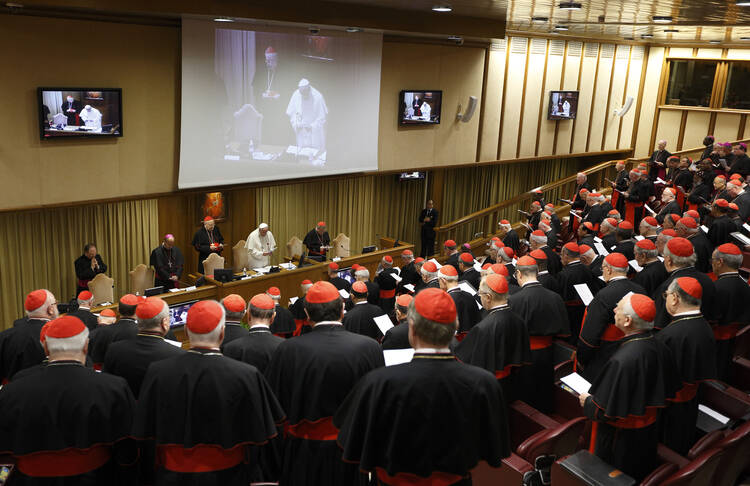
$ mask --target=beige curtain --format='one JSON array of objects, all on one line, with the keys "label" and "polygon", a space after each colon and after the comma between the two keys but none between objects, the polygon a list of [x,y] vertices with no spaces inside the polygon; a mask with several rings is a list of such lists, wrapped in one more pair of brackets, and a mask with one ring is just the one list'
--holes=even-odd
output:
[{"label": "beige curtain", "polygon": [[2,314],[2,328],[10,327],[14,319],[23,315],[23,301],[26,294],[37,288],[46,288],[53,292],[59,302],[66,302],[74,296],[76,285],[73,261],[82,254],[83,246],[89,242],[94,242],[108,267],[107,274],[115,279],[115,297],[129,292],[129,272],[139,263],[147,264],[151,249],[159,245],[158,224],[158,211],[156,198],[76,207],[48,209],[0,214],[0,254],[4,255],[4,261],[0,268],[0,307]]},{"label": "beige curtain", "polygon": [[343,232],[351,239],[350,246],[352,254],[358,254],[363,246],[378,245],[380,237],[391,237],[411,243],[418,243],[418,217],[424,190],[424,181],[398,181],[397,176],[392,174],[353,177],[337,180],[312,181],[304,183],[263,187],[256,190],[257,221],[269,223],[280,250],[274,254],[275,264],[286,254],[286,244],[294,235],[303,240],[305,235],[319,221],[326,221],[332,239]]}]

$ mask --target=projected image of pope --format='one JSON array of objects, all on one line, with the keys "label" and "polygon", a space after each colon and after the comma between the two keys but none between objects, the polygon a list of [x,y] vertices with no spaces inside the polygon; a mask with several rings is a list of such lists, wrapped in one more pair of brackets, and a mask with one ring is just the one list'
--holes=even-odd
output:
[{"label": "projected image of pope", "polygon": [[[298,88],[292,95],[287,108],[286,113],[290,120],[291,125],[296,135],[296,144],[299,149],[310,148],[314,149],[319,156],[326,151],[326,137],[325,128],[328,111],[323,95],[311,85],[307,79],[303,78],[298,84]],[[310,155],[311,159],[316,157]]]}]

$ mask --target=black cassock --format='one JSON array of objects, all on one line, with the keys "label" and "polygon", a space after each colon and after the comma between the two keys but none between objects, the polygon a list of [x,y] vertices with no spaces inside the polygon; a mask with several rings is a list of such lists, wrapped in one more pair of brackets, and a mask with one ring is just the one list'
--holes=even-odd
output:
[{"label": "black cassock", "polygon": [[398,288],[397,293],[401,294],[404,293],[410,292],[404,288],[405,285],[410,284],[414,285],[416,289],[416,285],[423,280],[420,275],[417,271],[415,267],[414,262],[411,262],[401,268],[400,277],[401,275],[402,280],[399,284]]},{"label": "black cassock", "polygon": [[727,371],[733,357],[735,338],[736,332],[750,323],[750,308],[748,304],[750,300],[750,287],[737,272],[720,274],[715,282],[716,296],[717,324],[714,328],[714,336],[716,340],[717,356],[717,370],[719,379],[726,381]]},{"label": "black cassock", "polygon": [[[476,290],[478,290],[481,279],[481,274],[473,268],[469,268],[464,272],[459,279],[459,281],[466,281]],[[511,271],[509,275],[514,275]]]},{"label": "black cassock", "polygon": [[614,280],[610,280],[606,286],[597,292],[594,298],[589,304],[585,312],[578,342],[576,356],[577,372],[590,382],[594,381],[609,359],[619,346],[619,340],[623,337],[623,333],[614,326],[614,310],[620,300],[630,292],[647,295],[644,288],[623,276]]},{"label": "black cassock", "polygon": [[113,343],[119,341],[135,339],[138,333],[137,323],[133,318],[123,317],[113,324],[106,326],[99,327],[90,337],[89,354],[96,367],[101,366],[104,362],[109,346]]},{"label": "black cassock", "polygon": [[222,250],[218,249],[212,250],[210,245],[213,243],[218,244],[224,244],[224,239],[217,225],[215,226],[210,232],[203,227],[202,227],[195,233],[191,243],[198,253],[199,254],[198,267],[198,272],[203,274],[203,261],[213,252],[221,254]]},{"label": "black cassock", "polygon": [[656,464],[656,451],[659,438],[657,421],[659,408],[665,407],[681,387],[680,377],[670,351],[655,339],[651,331],[628,335],[620,341],[618,348],[592,385],[584,405],[584,415],[593,420],[591,440],[594,452],[601,459],[639,481],[652,471]]},{"label": "black cassock", "polygon": [[88,290],[87,283],[100,273],[106,273],[108,267],[98,253],[95,257],[99,266],[95,270],[91,268],[91,259],[84,255],[81,256],[74,261],[74,265],[77,279],[77,287],[76,294],[80,293],[81,291]]},{"label": "black cassock", "polygon": [[516,293],[509,296],[509,304],[512,311],[521,317],[526,324],[530,342],[532,365],[524,368],[521,372],[526,390],[524,391],[525,401],[535,408],[543,412],[550,411],[553,403],[554,370],[552,341],[554,337],[567,337],[570,333],[565,305],[560,295],[545,288],[539,282],[533,282],[525,285]]},{"label": "black cassock", "polygon": [[516,231],[511,228],[503,239],[502,241],[504,245],[510,247],[517,253],[520,248],[520,239]]},{"label": "black cassock", "polygon": [[[133,442],[129,440],[135,404],[134,399],[124,379],[115,376],[98,373],[75,361],[54,361],[36,371],[32,376],[12,382],[0,389],[0,451],[14,454],[16,461],[16,469],[11,480],[11,484],[36,485],[69,485],[127,484],[127,478],[134,479],[134,471],[117,464],[133,464],[137,458]],[[38,477],[52,473],[57,477]]]},{"label": "black cassock", "polygon": [[411,348],[408,338],[408,323],[406,318],[387,331],[382,341],[382,347],[384,350],[399,349],[404,349]]},{"label": "black cassock", "polygon": [[687,239],[692,243],[697,259],[695,266],[700,272],[709,273],[712,271],[711,258],[714,248],[712,244],[704,232],[700,229]]},{"label": "black cassock", "polygon": [[466,333],[478,323],[482,318],[482,316],[477,302],[473,296],[457,287],[454,287],[447,292],[452,298],[457,308],[458,328],[458,333]]},{"label": "black cassock", "polygon": [[310,332],[279,344],[265,373],[270,385],[287,414],[280,483],[297,486],[316,485],[345,485],[366,484],[367,478],[359,472],[357,465],[343,462],[341,450],[336,443],[337,429],[333,424],[333,415],[359,380],[371,370],[384,366],[383,354],[380,346],[375,340],[349,332],[337,323],[319,323]]},{"label": "black cassock", "polygon": [[547,256],[547,269],[550,274],[555,275],[561,271],[562,267],[561,258],[550,246],[546,245],[545,246],[538,248],[544,251]]},{"label": "black cassock", "polygon": [[518,315],[511,311],[509,305],[504,305],[491,310],[484,319],[474,326],[455,349],[455,355],[462,362],[480,367],[494,374],[502,386],[505,399],[507,403],[512,402],[520,397],[519,371],[522,366],[530,365],[532,360],[528,334],[525,324]]},{"label": "black cassock", "polygon": [[588,266],[583,264],[579,261],[575,261],[567,264],[556,276],[559,285],[561,297],[565,303],[571,338],[571,340],[574,344],[577,340],[585,308],[573,285],[582,284],[586,284],[593,294],[599,286],[595,281],[596,279]]},{"label": "black cassock", "polygon": [[367,280],[363,282],[366,284],[368,291],[367,302],[376,306],[380,306],[380,288],[378,284],[372,281]]},{"label": "black cassock", "polygon": [[716,312],[715,307],[716,303],[715,298],[716,293],[715,286],[713,282],[708,275],[699,271],[694,267],[690,266],[674,270],[655,292],[650,296],[655,302],[657,312],[654,324],[654,329],[662,329],[670,322],[671,318],[666,310],[663,294],[674,279],[685,277],[691,277],[697,279],[702,288],[701,311],[707,320],[714,320]]},{"label": "black cassock", "polygon": [[707,237],[714,247],[716,247],[726,243],[734,243],[734,239],[730,234],[739,230],[736,225],[728,216],[723,216],[714,219],[709,228]]},{"label": "black cassock", "polygon": [[48,320],[37,319],[31,318],[24,324],[6,330],[0,333],[0,383],[11,380],[16,373],[22,370],[42,363],[46,358],[44,351],[39,341],[40,330]]},{"label": "black cassock", "polygon": [[[279,427],[284,419],[284,413],[264,377],[255,367],[223,356],[216,350],[194,348],[183,354],[153,363],[149,368],[142,384],[133,429],[133,437],[146,443],[155,443],[158,459],[157,484],[234,485],[246,486],[254,478],[268,480],[275,474],[272,460],[265,460],[267,451],[262,447],[279,434]],[[264,465],[262,473],[258,472],[259,464]]]},{"label": "black cassock", "polygon": [[272,334],[269,328],[259,326],[250,329],[246,336],[236,340],[224,347],[223,352],[226,356],[234,359],[254,366],[262,373],[265,371],[278,345],[285,340]]},{"label": "black cassock", "polygon": [[278,304],[276,304],[275,309],[276,314],[272,323],[270,329],[273,334],[291,335],[295,331],[296,327],[293,316],[290,310],[285,308]]},{"label": "black cassock", "polygon": [[663,207],[655,217],[655,218],[659,224],[663,224],[664,220],[668,215],[672,214],[676,214],[681,215],[682,213],[681,209],[679,205],[675,199]]},{"label": "black cassock", "polygon": [[184,258],[180,249],[175,246],[168,250],[164,245],[161,245],[152,251],[150,257],[150,264],[155,270],[155,286],[163,286],[167,289],[175,287],[177,283],[169,278],[174,275],[179,279],[182,275],[184,264]]},{"label": "black cassock", "polygon": [[634,260],[635,256],[634,253],[635,241],[632,239],[625,239],[627,240],[622,240],[617,243],[613,252],[621,253],[626,257],[628,261]]},{"label": "black cassock", "polygon": [[379,304],[382,310],[386,313],[393,311],[395,304],[395,299],[397,284],[396,280],[390,276],[393,275],[399,276],[399,270],[392,268],[385,268],[375,277],[374,282],[379,286]]},{"label": "black cassock", "polygon": [[142,382],[149,365],[153,362],[185,354],[184,350],[168,343],[157,333],[143,331],[134,339],[121,341],[114,343],[108,348],[102,369],[102,372],[122,377],[126,380],[135,398],[138,399]]},{"label": "black cassock", "polygon": [[343,326],[347,331],[369,337],[376,340],[379,340],[384,336],[373,319],[384,314],[383,310],[377,306],[363,301],[354,305],[344,316],[342,322]]},{"label": "black cassock", "polygon": [[645,289],[648,296],[653,296],[657,289],[669,278],[669,274],[661,261],[657,259],[652,262],[646,264],[641,271],[636,274],[633,278],[633,282],[639,285]]},{"label": "black cassock", "polygon": [[324,257],[326,254],[327,250],[321,248],[321,246],[330,246],[330,237],[327,231],[320,235],[315,229],[311,229],[306,235],[303,241],[304,244],[308,250],[309,256]]},{"label": "black cassock", "polygon": [[663,412],[661,442],[676,452],[684,456],[696,441],[696,422],[698,414],[698,385],[702,381],[715,379],[717,375],[716,366],[716,349],[712,331],[710,326],[700,313],[696,313],[673,317],[672,321],[656,335],[656,339],[670,349],[682,381],[682,387],[673,400],[673,404]]},{"label": "black cassock", "polygon": [[244,328],[240,322],[226,322],[225,331],[225,336],[221,346],[222,353],[225,346],[233,341],[241,338],[246,336],[248,331]]},{"label": "black cassock", "polygon": [[330,283],[334,285],[338,290],[345,290],[350,293],[351,285],[347,280],[337,276],[329,279]]},{"label": "black cassock", "polygon": [[80,319],[86,326],[90,332],[97,328],[98,324],[97,316],[92,313],[87,309],[80,308],[75,311],[69,314]]},{"label": "black cassock", "polygon": [[[506,412],[501,389],[493,375],[485,370],[457,362],[451,354],[415,354],[411,362],[373,371],[361,380],[336,413],[334,424],[340,428],[338,440],[343,450],[343,459],[353,463],[362,470],[372,472],[381,484],[408,484],[399,482],[417,475],[425,484],[471,485],[469,472],[481,459],[494,467],[500,467],[502,458],[510,456],[509,437]],[[445,413],[445,410],[471,410],[471,413]]]}]

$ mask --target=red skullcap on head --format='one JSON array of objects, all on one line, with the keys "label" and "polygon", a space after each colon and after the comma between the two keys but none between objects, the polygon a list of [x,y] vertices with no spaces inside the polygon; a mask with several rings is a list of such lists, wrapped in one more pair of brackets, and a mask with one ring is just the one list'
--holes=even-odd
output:
[{"label": "red skullcap on head", "polygon": [[535,189],[533,192],[537,194],[541,194],[544,192],[540,189]]},{"label": "red skullcap on head", "polygon": [[669,214],[668,217],[671,218],[674,223],[677,223],[681,218],[681,216],[677,214],[671,213],[673,214]]},{"label": "red skullcap on head", "polygon": [[545,233],[543,231],[536,229],[538,230],[533,231],[532,234],[533,236],[546,237]]},{"label": "red skullcap on head", "polygon": [[589,191],[585,188],[583,188],[579,190],[579,194],[582,195],[587,194]]},{"label": "red skullcap on head", "polygon": [[647,322],[653,322],[656,314],[656,309],[654,301],[650,298],[641,294],[632,294],[630,298],[630,304],[636,314],[643,320]]},{"label": "red skullcap on head", "polygon": [[141,319],[150,319],[156,316],[164,309],[165,303],[163,300],[157,297],[148,297],[147,299],[139,303],[136,308],[136,316]]},{"label": "red skullcap on head", "polygon": [[425,261],[424,258],[420,257],[418,257],[415,259],[415,263],[417,264],[421,263]]},{"label": "red skullcap on head", "polygon": [[105,309],[101,311],[99,315],[105,317],[116,317],[116,315],[114,311],[110,309]]},{"label": "red skullcap on head", "polygon": [[328,267],[331,270],[339,270],[339,266],[337,263],[333,262],[329,264]]},{"label": "red skullcap on head", "polygon": [[628,267],[628,262],[627,257],[621,253],[615,253],[611,253],[606,256],[604,260],[610,265],[617,268],[624,268]]},{"label": "red skullcap on head", "polygon": [[441,275],[449,277],[458,276],[458,273],[456,269],[451,265],[445,265],[441,267],[439,271],[440,275]]},{"label": "red skullcap on head", "polygon": [[[584,244],[583,245],[579,245],[579,253],[582,255],[593,249],[589,246]],[[534,255],[532,254],[531,256],[533,257]]]},{"label": "red skullcap on head", "polygon": [[737,173],[730,175],[730,180],[737,180],[741,178],[742,177],[741,174]]},{"label": "red skullcap on head", "polygon": [[614,227],[617,227],[618,225],[618,221],[614,218],[607,218],[605,221],[610,225]]},{"label": "red skullcap on head", "polygon": [[393,263],[393,260],[391,256],[389,255],[387,255],[383,257],[383,260],[388,263]]},{"label": "red skullcap on head", "polygon": [[689,277],[682,277],[675,280],[680,289],[689,295],[697,299],[702,299],[702,287],[699,282],[695,278]]},{"label": "red skullcap on head", "polygon": [[363,295],[368,293],[368,289],[365,283],[361,281],[356,281],[352,286],[352,291],[356,294],[361,294]]},{"label": "red skullcap on head", "polygon": [[495,292],[499,294],[506,294],[508,291],[508,285],[507,280],[504,276],[498,275],[488,275],[485,280],[489,288]]},{"label": "red skullcap on head", "polygon": [[502,243],[499,237],[492,237],[490,241],[496,244],[498,243]]},{"label": "red skullcap on head", "polygon": [[464,263],[468,265],[473,265],[474,261],[474,256],[470,253],[462,253],[460,256],[460,260]]},{"label": "red skullcap on head", "polygon": [[281,295],[280,290],[278,287],[270,287],[267,291],[268,294],[272,296],[279,296]]},{"label": "red skullcap on head", "polygon": [[740,187],[742,186],[742,182],[737,179],[733,179],[727,184],[732,185],[734,185],[738,187]]},{"label": "red skullcap on head", "polygon": [[275,302],[268,295],[264,294],[258,294],[253,296],[250,301],[250,305],[256,308],[264,310],[270,310],[275,308]]},{"label": "red skullcap on head", "polygon": [[188,330],[196,334],[207,334],[216,329],[224,314],[223,308],[216,301],[200,301],[192,305],[188,311],[186,322],[186,326]]},{"label": "red skullcap on head", "polygon": [[497,263],[492,265],[491,264],[490,270],[491,269],[493,273],[504,276],[509,276],[509,272],[507,268],[504,264]]},{"label": "red skullcap on head", "polygon": [[619,223],[618,227],[619,229],[628,230],[632,230],[634,229],[633,224],[626,220]]},{"label": "red skullcap on head", "polygon": [[327,226],[326,223],[327,222],[321,221],[317,223],[317,227],[323,227]]},{"label": "red skullcap on head", "polygon": [[24,306],[25,310],[30,311],[36,310],[42,306],[46,302],[47,298],[47,293],[44,289],[39,289],[31,292],[27,295],[25,299]]},{"label": "red skullcap on head", "polygon": [[413,256],[413,252],[411,250],[407,249],[400,254],[403,256]]},{"label": "red skullcap on head", "polygon": [[120,298],[119,302],[124,305],[133,306],[137,305],[141,301],[138,297],[133,294],[127,294]]},{"label": "red skullcap on head", "polygon": [[726,243],[721,245],[716,248],[720,253],[734,255],[741,255],[741,251],[737,245],[730,243]]},{"label": "red skullcap on head", "polygon": [[595,231],[595,225],[592,223],[587,221],[583,223],[583,226],[591,231]]},{"label": "red skullcap on head", "polygon": [[49,328],[54,321],[54,320],[50,321],[49,321],[44,324],[40,331],[40,335],[39,340],[43,344],[46,340],[47,330],[48,332]]},{"label": "red skullcap on head", "polygon": [[80,292],[77,297],[78,300],[86,301],[90,300],[93,296],[93,295],[90,291],[86,290]]},{"label": "red skullcap on head", "polygon": [[679,237],[675,237],[670,240],[667,244],[668,251],[674,255],[680,257],[688,257],[693,255],[694,251],[693,246],[690,241],[685,238]]},{"label": "red skullcap on head", "polygon": [[643,219],[648,225],[653,226],[658,226],[658,221],[652,216],[648,216]]},{"label": "red skullcap on head", "polygon": [[723,179],[725,182],[727,178],[726,175],[722,174],[720,174],[716,176],[716,177]]},{"label": "red skullcap on head", "polygon": [[245,300],[239,295],[235,294],[231,294],[222,299],[222,304],[227,311],[236,313],[245,311],[246,307]]},{"label": "red skullcap on head", "polygon": [[46,332],[45,338],[52,338],[63,339],[73,337],[78,335],[86,330],[85,324],[77,317],[70,315],[66,315],[53,320],[50,322]]},{"label": "red skullcap on head", "polygon": [[578,244],[572,241],[567,243],[563,246],[567,251],[578,254],[580,250]]},{"label": "red skullcap on head", "polygon": [[308,291],[306,297],[307,302],[313,304],[320,304],[332,302],[340,297],[338,290],[334,285],[329,282],[321,281],[317,281]]},{"label": "red skullcap on head", "polygon": [[481,268],[483,269],[481,270],[488,270],[486,269],[491,268],[492,264],[488,263],[484,263],[486,264],[483,264]]},{"label": "red skullcap on head", "polygon": [[696,229],[697,227],[697,223],[694,218],[690,217],[683,217],[677,222],[687,227],[692,229]]},{"label": "red skullcap on head", "polygon": [[452,297],[442,290],[437,288],[427,288],[418,293],[414,299],[415,305],[415,309],[420,316],[431,321],[443,324],[451,324],[455,323],[457,315],[456,307]]},{"label": "red skullcap on head", "polygon": [[615,209],[610,210],[607,214],[610,215],[619,215],[619,212]]},{"label": "red skullcap on head", "polygon": [[517,266],[532,266],[537,264],[537,263],[535,259],[529,256],[522,256],[517,262]]},{"label": "red skullcap on head", "polygon": [[510,224],[508,220],[504,219],[500,221],[500,224],[506,225]]},{"label": "red skullcap on head", "polygon": [[301,282],[301,285],[311,285],[313,284],[311,280],[306,279]]},{"label": "red skullcap on head", "polygon": [[686,211],[683,216],[688,216],[692,218],[700,218],[700,214],[695,210],[688,210],[690,211]]},{"label": "red skullcap on head", "polygon": [[204,222],[213,221],[213,217],[209,216],[205,216],[203,220]]},{"label": "red skullcap on head", "polygon": [[515,254],[513,248],[509,247],[504,247],[503,250],[508,258],[514,258]]},{"label": "red skullcap on head", "polygon": [[447,248],[452,248],[456,247],[456,242],[453,240],[449,240],[451,239],[444,241],[444,246]]},{"label": "red skullcap on head", "polygon": [[434,273],[438,271],[437,267],[434,262],[430,261],[426,261],[422,266],[422,270],[429,273]]},{"label": "red skullcap on head", "polygon": [[677,234],[675,230],[671,229],[665,229],[667,230],[663,230],[661,234],[667,236],[674,237],[672,238],[677,237]]},{"label": "red skullcap on head", "polygon": [[403,294],[399,296],[398,296],[396,300],[397,305],[401,307],[408,307],[414,298],[409,294]]},{"label": "red skullcap on head", "polygon": [[728,207],[733,210],[737,211],[738,209],[738,208],[737,204],[732,202],[733,203],[729,203]]},{"label": "red skullcap on head", "polygon": [[[532,250],[529,254],[534,260],[547,260],[547,255],[544,251],[540,249]],[[534,264],[536,264],[536,261],[535,262]]]},{"label": "red skullcap on head", "polygon": [[719,207],[726,208],[729,206],[729,202],[727,200],[723,199],[717,199],[714,203],[715,205]]},{"label": "red skullcap on head", "polygon": [[653,250],[657,249],[657,248],[654,243],[654,242],[649,239],[645,238],[641,240],[636,242],[636,246],[642,249],[647,250]]},{"label": "red skullcap on head", "polygon": [[602,194],[598,193],[594,192],[596,193],[590,193],[590,196],[593,197],[597,198],[602,196]]}]

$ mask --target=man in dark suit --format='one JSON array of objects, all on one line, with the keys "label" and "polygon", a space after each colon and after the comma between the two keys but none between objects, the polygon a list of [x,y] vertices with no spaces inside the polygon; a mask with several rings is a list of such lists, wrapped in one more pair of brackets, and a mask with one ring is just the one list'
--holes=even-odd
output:
[{"label": "man in dark suit", "polygon": [[68,95],[61,105],[61,112],[67,116],[68,120],[68,125],[76,125],[76,126],[85,124],[80,120],[80,114],[83,107],[82,106],[80,101],[75,99],[70,95]]},{"label": "man in dark suit", "polygon": [[93,301],[93,295],[90,291],[86,290],[79,293],[77,297],[78,309],[70,314],[80,319],[90,331],[92,331],[97,328],[97,317],[90,311]]},{"label": "man in dark suit", "polygon": [[657,144],[657,150],[653,152],[648,161],[649,169],[649,176],[650,180],[655,181],[657,177],[661,177],[663,180],[666,175],[666,161],[672,154],[666,150],[667,141],[661,139]]},{"label": "man in dark suit", "polygon": [[428,200],[425,208],[420,212],[419,222],[421,226],[421,251],[420,256],[424,258],[434,255],[435,233],[434,228],[438,219],[439,213],[434,207],[433,200]]},{"label": "man in dark suit", "polygon": [[74,261],[74,265],[77,279],[77,285],[76,294],[88,290],[88,282],[94,278],[98,273],[106,273],[107,269],[107,265],[103,261],[97,250],[96,246],[92,243],[85,244],[83,255],[78,258]]}]

